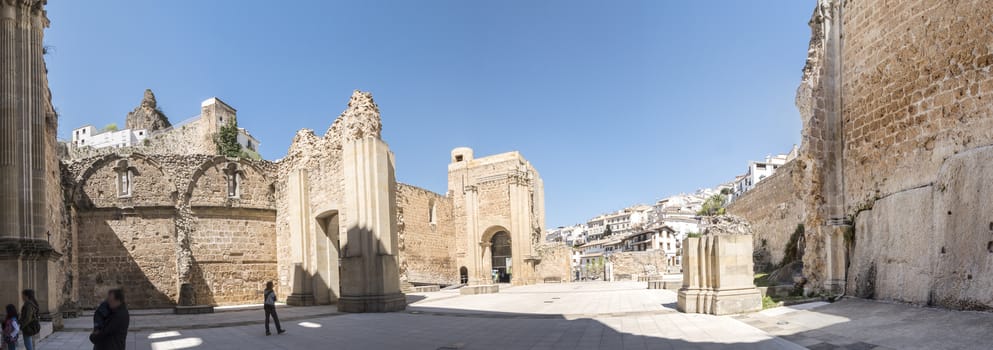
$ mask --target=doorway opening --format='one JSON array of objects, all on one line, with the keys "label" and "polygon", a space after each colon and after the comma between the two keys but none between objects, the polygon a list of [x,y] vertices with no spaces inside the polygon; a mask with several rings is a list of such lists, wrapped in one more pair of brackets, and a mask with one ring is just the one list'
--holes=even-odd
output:
[{"label": "doorway opening", "polygon": [[512,274],[512,255],[511,242],[509,234],[503,230],[493,235],[491,239],[492,267],[493,281],[497,283],[510,283]]}]

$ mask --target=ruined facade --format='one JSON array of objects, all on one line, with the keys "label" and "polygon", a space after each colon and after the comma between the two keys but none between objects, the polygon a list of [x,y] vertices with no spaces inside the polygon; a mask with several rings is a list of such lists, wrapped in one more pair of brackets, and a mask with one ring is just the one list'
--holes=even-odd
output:
[{"label": "ruined facade", "polygon": [[[809,54],[796,100],[803,120],[803,144],[796,168],[803,173],[796,189],[801,195],[806,246],[803,259],[808,291],[822,291],[960,309],[993,310],[993,220],[990,216],[989,165],[993,159],[993,43],[992,7],[984,1],[938,1],[934,0],[870,1],[819,0],[810,22],[812,33]],[[777,221],[768,211],[756,210],[752,213],[738,210],[754,223]],[[793,198],[785,198],[779,203],[792,206]]]},{"label": "ruined facade", "polygon": [[[500,266],[514,284],[536,283],[553,274],[552,280],[568,280],[569,255],[556,248],[539,249],[537,243],[543,224],[543,187],[535,168],[516,152],[474,159],[469,149],[457,148],[449,169],[450,192],[444,195],[396,182],[393,155],[381,138],[382,124],[379,109],[369,93],[355,91],[345,110],[321,137],[306,129],[298,132],[286,156],[276,162],[219,156],[213,153],[211,131],[202,126],[236,120],[236,111],[216,98],[203,103],[201,116],[187,132],[166,129],[139,146],[103,149],[69,148],[62,161],[62,182],[65,192],[67,240],[65,286],[60,296],[65,308],[93,307],[108,289],[122,285],[134,290],[131,303],[133,308],[162,308],[179,304],[226,305],[256,303],[263,284],[272,280],[291,305],[337,304],[342,311],[390,311],[404,308],[403,291],[420,284],[450,285],[470,282],[465,276],[474,276],[476,284],[492,283],[493,255],[488,245],[498,233],[505,235],[510,248]],[[169,151],[174,139],[188,138],[191,147]],[[185,284],[192,286],[193,295],[180,295]],[[474,186],[483,194],[466,196]]]}]

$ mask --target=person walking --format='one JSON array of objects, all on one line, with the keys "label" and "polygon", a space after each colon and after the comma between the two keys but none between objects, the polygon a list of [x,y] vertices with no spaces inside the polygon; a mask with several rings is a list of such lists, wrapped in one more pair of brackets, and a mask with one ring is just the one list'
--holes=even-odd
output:
[{"label": "person walking", "polygon": [[19,323],[24,345],[26,350],[34,350],[33,345],[34,341],[33,337],[40,333],[40,322],[38,315],[40,309],[33,290],[29,289],[22,290],[22,299],[23,303],[20,314]]},{"label": "person walking", "polygon": [[7,350],[16,350],[17,342],[20,332],[20,327],[18,321],[18,316],[16,306],[12,304],[8,304],[6,307],[6,316],[3,322],[2,329],[2,340],[5,345]]},{"label": "person walking", "polygon": [[271,335],[269,323],[270,323],[270,317],[273,319],[277,330],[277,334],[282,334],[286,332],[281,326],[276,310],[275,304],[276,298],[276,294],[273,288],[273,282],[269,281],[266,285],[266,288],[264,292],[264,301],[265,321],[266,337]]},{"label": "person walking", "polygon": [[125,350],[127,336],[130,320],[129,311],[128,311],[123,290],[119,289],[113,289],[108,292],[106,302],[111,312],[103,320],[102,328],[94,329],[89,338],[94,345],[93,350]]}]

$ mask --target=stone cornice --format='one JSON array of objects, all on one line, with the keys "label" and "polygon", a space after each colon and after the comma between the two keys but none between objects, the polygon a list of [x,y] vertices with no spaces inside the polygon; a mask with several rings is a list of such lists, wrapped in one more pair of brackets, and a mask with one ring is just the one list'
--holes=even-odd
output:
[{"label": "stone cornice", "polygon": [[0,258],[21,257],[31,259],[55,259],[63,255],[53,249],[49,242],[42,240],[37,240],[13,238],[0,238]]}]

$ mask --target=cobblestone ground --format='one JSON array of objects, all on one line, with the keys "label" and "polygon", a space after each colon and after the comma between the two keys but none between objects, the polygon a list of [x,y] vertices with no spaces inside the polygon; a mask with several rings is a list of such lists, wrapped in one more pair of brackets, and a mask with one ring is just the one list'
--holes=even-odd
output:
[{"label": "cobblestone ground", "polygon": [[[466,296],[450,291],[409,295],[411,304],[406,312],[374,314],[339,314],[328,308],[282,308],[288,334],[266,337],[261,323],[262,311],[243,311],[194,316],[157,315],[136,315],[133,322],[140,327],[129,335],[128,349],[505,349],[802,349],[796,345],[729,317],[684,314],[674,311],[675,293],[661,290],[647,290],[644,283],[614,283],[592,282],[542,285],[504,288],[499,294]],[[86,332],[78,330],[56,333],[41,343],[39,349],[91,349]]]}]

